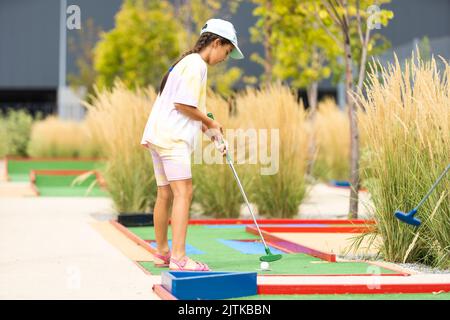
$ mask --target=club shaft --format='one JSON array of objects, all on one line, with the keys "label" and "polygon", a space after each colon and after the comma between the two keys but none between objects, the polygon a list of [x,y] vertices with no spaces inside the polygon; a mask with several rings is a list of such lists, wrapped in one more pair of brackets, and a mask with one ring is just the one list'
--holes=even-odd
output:
[{"label": "club shaft", "polygon": [[238,184],[239,188],[248,208],[248,209],[252,216],[262,241],[263,241],[264,246],[267,250],[267,245],[262,234],[257,222],[255,216],[251,207],[248,200],[242,185],[230,157],[229,156],[227,152],[226,157],[227,161],[231,168],[234,176]]},{"label": "club shaft", "polygon": [[450,168],[450,163],[435,182],[428,192],[420,202],[415,209],[416,210],[418,210],[425,201],[436,187],[441,180],[449,170]]}]

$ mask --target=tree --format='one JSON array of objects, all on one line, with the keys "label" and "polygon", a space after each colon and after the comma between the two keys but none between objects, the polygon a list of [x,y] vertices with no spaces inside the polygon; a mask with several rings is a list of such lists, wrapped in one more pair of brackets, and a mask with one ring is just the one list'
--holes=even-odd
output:
[{"label": "tree", "polygon": [[123,4],[121,9],[116,16],[116,24],[114,29],[101,35],[101,39],[95,48],[94,59],[94,64],[97,75],[96,84],[100,87],[112,87],[116,77],[120,77],[124,84],[131,88],[150,85],[157,87],[171,64],[180,54],[181,44],[186,41],[186,34],[173,13],[173,8],[168,1],[146,0],[126,0]]},{"label": "tree", "polygon": [[[393,17],[393,12],[386,10],[380,10],[378,6],[373,7],[373,1],[369,0],[320,0],[320,6],[316,6],[316,16],[324,29],[344,50],[345,74],[346,99],[350,121],[351,151],[350,160],[351,164],[350,174],[351,192],[350,190],[349,218],[353,219],[358,217],[358,192],[360,184],[359,173],[359,135],[356,114],[356,107],[350,95],[354,88],[353,70],[355,64],[359,70],[358,77],[356,80],[356,90],[362,90],[365,74],[367,58],[373,46],[373,40],[371,43],[371,31],[374,27],[374,23],[379,24],[387,25],[389,20]],[[341,31],[339,36],[335,34],[327,27],[330,23]],[[352,36],[355,32],[355,29],[359,39],[359,43],[352,40]],[[377,4],[379,5],[390,2],[390,0],[379,0]],[[374,8],[376,13],[374,17]]]},{"label": "tree", "polygon": [[341,66],[338,62],[338,58],[342,53],[340,48],[327,34],[325,30],[321,28],[314,16],[315,7],[314,2],[306,0],[293,0],[281,1],[274,1],[272,10],[275,22],[272,27],[274,65],[273,68],[273,74],[278,78],[284,80],[291,80],[291,86],[297,89],[306,87],[311,116],[314,117],[317,104],[318,90],[318,86],[319,82],[330,77],[332,74],[339,75],[341,72]]},{"label": "tree", "polygon": [[[332,76],[334,81],[340,78],[343,72],[343,67],[338,58],[344,55],[344,46],[342,41],[338,40],[341,36],[341,29],[331,18],[321,4],[322,0],[252,0],[257,6],[252,13],[259,18],[254,26],[250,29],[253,42],[262,42],[264,49],[264,56],[262,57],[257,54],[252,55],[251,59],[264,67],[264,73],[261,79],[264,82],[270,82],[274,80],[291,80],[290,84],[295,88],[306,88],[308,95],[309,105],[314,109],[317,102],[317,90],[319,82]],[[373,36],[369,32],[365,38],[365,46],[352,46],[352,52],[355,62],[364,56],[361,71],[364,76],[366,60],[369,54],[375,54],[385,49],[388,43],[381,35],[377,34]],[[354,24],[350,29],[350,37],[353,43],[363,37],[358,34],[358,25]],[[382,10],[381,12],[373,11],[376,18],[382,19],[383,24],[387,23],[386,18],[393,12]],[[357,18],[361,26],[361,16],[367,18],[367,12],[362,12],[353,6],[351,15]],[[391,0],[383,0],[384,3]]]},{"label": "tree", "polygon": [[[264,78],[268,83],[275,79],[290,81],[290,86],[296,89],[306,88],[309,107],[309,118],[314,122],[318,100],[318,86],[320,81],[328,78],[333,74],[341,74],[341,66],[338,62],[338,57],[342,54],[340,48],[319,25],[314,16],[315,8],[315,3],[308,0],[276,0],[259,2],[263,5],[254,12],[261,17],[257,24],[258,28],[253,30],[255,38],[263,41],[265,49],[265,59],[255,56],[255,60],[260,62],[265,68]],[[309,143],[309,158],[307,174],[311,174],[316,152],[315,138],[312,134]],[[340,31],[336,28],[335,32]]]},{"label": "tree", "polygon": [[[343,71],[341,56],[347,57],[345,43],[345,39],[342,35],[342,26],[335,21],[332,14],[326,10],[330,8],[329,1],[323,4],[324,0],[252,0],[258,5],[253,14],[260,17],[251,31],[253,41],[262,43],[264,47],[264,58],[254,53],[251,59],[264,66],[264,73],[260,80],[269,83],[274,80],[288,80],[294,88],[306,88],[310,110],[310,117],[313,122],[317,105],[318,85],[321,80],[334,76],[334,80],[341,78]],[[387,41],[378,34],[371,37],[370,28],[363,28],[362,19],[370,20],[369,14],[375,10],[377,20],[381,19],[384,25],[392,13],[386,10],[382,11],[369,7],[369,1],[364,2],[364,8],[373,10],[360,11],[360,1],[354,1],[349,8],[349,18],[352,22],[345,34],[353,45],[349,48],[351,55],[351,65],[360,60],[360,75],[357,79],[358,87],[362,88],[365,72],[365,67],[369,54],[374,54],[385,49]],[[308,172],[312,171],[315,148],[315,144],[313,136],[310,145],[310,160]],[[351,211],[355,211],[354,203],[357,203],[357,193],[352,195]],[[357,148],[358,143],[354,144],[352,156],[359,155]],[[357,130],[354,118],[352,132],[354,138]],[[354,117],[354,113],[350,110],[349,117]],[[351,81],[346,84],[353,83],[353,78],[345,78]],[[361,45],[354,44],[361,40]],[[388,2],[391,0],[384,0],[381,2]]]}]

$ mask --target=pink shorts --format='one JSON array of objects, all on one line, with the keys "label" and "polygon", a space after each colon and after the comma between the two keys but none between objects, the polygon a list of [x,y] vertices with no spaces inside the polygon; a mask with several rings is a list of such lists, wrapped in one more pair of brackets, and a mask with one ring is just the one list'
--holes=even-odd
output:
[{"label": "pink shorts", "polygon": [[187,147],[182,149],[165,149],[149,143],[148,145],[152,157],[155,176],[157,186],[162,186],[169,185],[170,180],[171,181],[183,180],[192,178],[191,167],[191,153]]}]

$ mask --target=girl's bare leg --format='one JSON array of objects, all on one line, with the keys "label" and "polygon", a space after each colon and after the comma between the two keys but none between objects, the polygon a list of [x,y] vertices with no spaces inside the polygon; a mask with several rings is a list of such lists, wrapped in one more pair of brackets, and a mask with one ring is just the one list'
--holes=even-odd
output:
[{"label": "girl's bare leg", "polygon": [[192,179],[187,179],[185,180],[171,181],[170,185],[173,195],[172,220],[171,218],[172,234],[172,252],[171,256],[175,259],[180,259],[185,256],[185,249],[187,229],[189,218],[189,211],[192,199],[193,190],[192,183]]},{"label": "girl's bare leg", "polygon": [[173,195],[170,186],[166,185],[167,186],[158,186],[157,195],[156,201],[154,209],[154,225],[155,235],[157,246],[157,250],[159,254],[166,255],[169,251],[167,232],[168,232],[169,215],[169,211],[171,203],[173,199]]}]

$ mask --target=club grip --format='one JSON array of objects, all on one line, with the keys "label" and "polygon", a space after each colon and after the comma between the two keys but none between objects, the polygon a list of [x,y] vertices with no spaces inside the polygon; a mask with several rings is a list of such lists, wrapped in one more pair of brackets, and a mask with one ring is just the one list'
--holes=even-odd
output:
[{"label": "club grip", "polygon": [[214,117],[213,113],[212,112],[208,112],[207,115],[210,119],[215,120]]},{"label": "club grip", "polygon": [[210,119],[215,120],[214,117],[213,113],[209,112],[208,111],[207,115]]},{"label": "club grip", "polygon": [[[214,117],[213,113],[209,112],[208,111],[207,115],[210,119],[215,120]],[[230,163],[232,162],[231,158],[228,152],[225,153],[227,154],[225,154],[228,161]],[[222,137],[220,137],[220,141],[221,139],[220,143],[224,142],[222,141]]]}]

